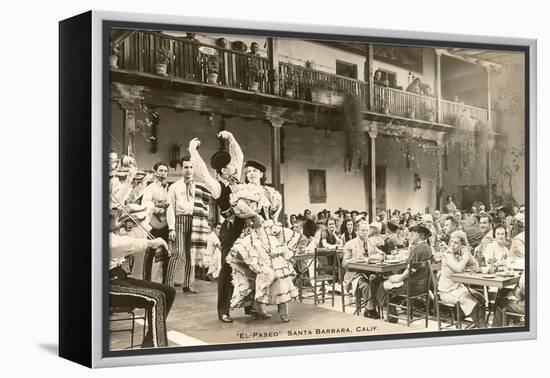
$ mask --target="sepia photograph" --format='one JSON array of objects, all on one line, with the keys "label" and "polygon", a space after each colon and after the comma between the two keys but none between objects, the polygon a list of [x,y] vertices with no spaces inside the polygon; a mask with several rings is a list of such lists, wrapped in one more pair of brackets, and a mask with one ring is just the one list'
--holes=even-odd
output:
[{"label": "sepia photograph", "polygon": [[207,348],[332,343],[529,331],[529,243],[528,54],[519,46],[466,44],[345,36],[296,35],[263,32],[225,33],[195,26],[188,28],[105,27],[103,43],[106,93],[104,125],[108,194],[104,203],[109,242],[101,263],[105,280],[103,327],[107,352],[195,350]]}]

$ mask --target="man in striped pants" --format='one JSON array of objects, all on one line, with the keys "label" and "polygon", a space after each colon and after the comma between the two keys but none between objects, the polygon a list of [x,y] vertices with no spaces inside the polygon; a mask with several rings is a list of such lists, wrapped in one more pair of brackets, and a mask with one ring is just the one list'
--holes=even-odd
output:
[{"label": "man in striped pants", "polygon": [[198,292],[194,290],[195,276],[195,262],[191,255],[190,247],[191,243],[192,224],[195,198],[195,184],[193,181],[194,172],[192,163],[185,156],[182,160],[182,165],[183,177],[170,186],[168,193],[168,200],[169,206],[167,210],[167,220],[169,231],[169,240],[173,242],[172,257],[169,262],[166,283],[169,286],[174,286],[174,276],[183,270],[183,277],[182,288],[184,293],[189,294],[195,294]]}]

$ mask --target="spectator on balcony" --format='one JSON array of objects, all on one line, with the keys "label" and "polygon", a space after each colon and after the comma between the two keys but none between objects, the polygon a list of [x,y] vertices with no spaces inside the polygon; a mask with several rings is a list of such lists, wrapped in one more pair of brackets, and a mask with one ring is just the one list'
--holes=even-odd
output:
[{"label": "spectator on balcony", "polygon": [[260,57],[260,54],[258,53],[259,49],[259,44],[256,42],[252,42],[250,47],[250,51],[248,54],[258,57]]},{"label": "spectator on balcony", "polygon": [[422,90],[422,94],[425,96],[430,97],[434,97],[433,91],[430,85],[428,84],[421,84]]},{"label": "spectator on balcony", "polygon": [[414,93],[419,95],[423,95],[420,78],[415,78],[408,86],[406,90],[408,92]]},{"label": "spectator on balcony", "polygon": [[457,207],[456,204],[455,204],[452,196],[448,196],[446,200],[446,209],[448,214],[452,214],[456,212],[457,211]]},{"label": "spectator on balcony", "polygon": [[375,85],[384,86],[386,87],[389,86],[389,81],[387,80],[382,79],[382,73],[380,70],[376,70],[374,74],[374,79],[373,77],[374,83]]},{"label": "spectator on balcony", "polygon": [[198,40],[196,38],[196,33],[186,32],[186,39],[191,40],[189,41],[197,42]]}]

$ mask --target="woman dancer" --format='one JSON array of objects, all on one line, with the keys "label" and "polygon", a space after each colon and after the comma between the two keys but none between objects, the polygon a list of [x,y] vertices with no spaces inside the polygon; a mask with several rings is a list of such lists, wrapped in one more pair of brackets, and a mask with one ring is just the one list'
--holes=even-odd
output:
[{"label": "woman dancer", "polygon": [[293,282],[295,272],[290,260],[293,255],[293,251],[301,235],[289,229],[281,227],[277,220],[282,207],[282,199],[280,193],[270,187],[264,186],[266,168],[261,163],[254,161],[248,161],[245,165],[245,184],[239,184],[230,197],[232,205],[236,212],[248,213],[253,212],[259,213],[263,220],[261,225],[248,222],[240,236],[235,242],[226,260],[232,268],[232,275],[234,290],[231,302],[232,307],[239,307],[253,304],[253,317],[266,320],[272,316],[263,310],[261,304],[272,305],[277,303],[281,319],[284,323],[289,321],[287,302],[298,296],[298,291]]}]

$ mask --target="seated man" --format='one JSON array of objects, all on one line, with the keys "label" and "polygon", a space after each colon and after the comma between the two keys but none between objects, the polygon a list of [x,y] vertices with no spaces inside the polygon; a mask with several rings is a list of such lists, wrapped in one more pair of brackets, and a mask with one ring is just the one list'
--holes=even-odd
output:
[{"label": "seated man", "polygon": [[346,272],[343,281],[344,290],[355,294],[357,299],[361,299],[366,304],[365,309],[365,317],[379,318],[379,314],[376,310],[376,306],[374,294],[380,281],[376,274],[367,275],[363,273],[351,272],[347,271],[350,262],[365,261],[369,257],[382,256],[383,252],[377,248],[375,244],[368,238],[369,230],[369,224],[365,221],[361,221],[357,226],[357,237],[351,240],[344,245],[344,252],[342,265]]},{"label": "seated man", "polygon": [[384,238],[381,234],[382,228],[382,222],[372,222],[369,226],[369,235],[368,237],[370,242],[372,242],[376,247],[380,247],[384,245],[385,241],[384,242]]},{"label": "seated man", "polygon": [[517,314],[525,314],[525,277],[523,273],[522,274],[519,281],[515,288],[507,295],[503,296],[497,301],[495,309],[495,313],[493,323],[493,327],[500,327],[505,326],[503,317],[504,311],[511,312]]},{"label": "seated man", "polygon": [[148,248],[163,248],[167,250],[167,244],[161,237],[152,240],[135,238],[128,236],[122,236],[117,233],[122,224],[118,220],[118,213],[111,210],[110,217],[111,230],[110,235],[110,286],[109,291],[111,307],[143,308],[147,311],[149,320],[147,332],[142,343],[142,347],[157,347],[168,346],[166,323],[166,318],[170,310],[175,297],[175,290],[171,287],[148,281],[130,278],[120,265],[120,261],[126,256],[140,251],[144,252]]},{"label": "seated man", "polygon": [[[430,231],[424,224],[420,223],[410,228],[410,242],[411,246],[408,258],[408,262],[416,263],[430,260],[432,256],[432,250],[428,243],[428,239],[432,236]],[[408,278],[419,272],[409,272],[407,267],[402,273],[392,275],[378,287],[377,297],[379,305],[381,306],[385,305],[387,298],[387,291],[395,289],[399,293],[406,293],[406,288],[407,280]],[[390,307],[390,313],[395,315],[395,308]],[[397,322],[397,318],[390,318],[389,322]],[[415,288],[411,288],[411,294],[415,294]]]}]

